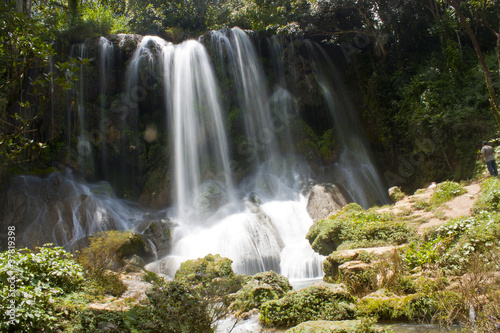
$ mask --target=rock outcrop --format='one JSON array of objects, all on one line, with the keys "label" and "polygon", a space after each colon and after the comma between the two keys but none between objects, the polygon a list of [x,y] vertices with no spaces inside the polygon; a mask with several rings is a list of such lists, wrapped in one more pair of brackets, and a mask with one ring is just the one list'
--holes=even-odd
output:
[{"label": "rock outcrop", "polygon": [[315,221],[327,218],[333,213],[346,205],[351,201],[341,188],[334,184],[317,184],[311,189],[307,204],[307,211],[313,220]]}]

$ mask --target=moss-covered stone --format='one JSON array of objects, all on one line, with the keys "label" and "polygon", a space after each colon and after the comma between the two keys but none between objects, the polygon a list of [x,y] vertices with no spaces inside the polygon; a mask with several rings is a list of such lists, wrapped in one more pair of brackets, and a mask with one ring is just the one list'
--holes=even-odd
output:
[{"label": "moss-covered stone", "polygon": [[336,250],[369,247],[393,245],[399,245],[407,242],[416,232],[405,223],[398,220],[394,214],[388,213],[378,213],[372,210],[364,211],[358,204],[349,204],[328,219],[318,221],[313,224],[307,233],[306,237],[315,251],[323,255],[327,256]]},{"label": "moss-covered stone", "polygon": [[405,197],[405,193],[403,192],[402,191],[400,187],[396,186],[389,188],[388,193],[393,202],[396,202],[400,200]]},{"label": "moss-covered stone", "polygon": [[358,316],[374,317],[380,320],[410,320],[429,319],[440,310],[439,309],[438,302],[431,295],[415,294],[402,297],[394,295],[383,295],[380,293],[375,293],[360,300],[357,310]]},{"label": "moss-covered stone", "polygon": [[149,259],[154,258],[154,253],[152,249],[148,245],[144,236],[140,234],[130,233],[128,237],[125,241],[117,250],[117,254],[122,258],[127,258],[136,255],[141,257],[144,259]]},{"label": "moss-covered stone", "polygon": [[243,312],[247,312],[255,308],[259,308],[265,302],[278,299],[293,288],[286,277],[280,275],[273,271],[266,272],[259,273],[251,277],[249,277],[242,289],[236,294],[236,298],[230,307],[234,310],[238,310]]},{"label": "moss-covered stone", "polygon": [[294,326],[306,321],[315,320],[340,320],[353,319],[355,315],[355,298],[348,293],[343,285],[335,285],[324,283],[318,283],[304,289],[289,292],[282,298],[264,303],[261,307],[261,311],[260,320],[263,325],[268,326],[285,328]]},{"label": "moss-covered stone", "polygon": [[[193,260],[189,260],[182,263],[175,275],[175,280],[180,281],[188,285],[198,286],[205,285],[219,279],[234,279],[236,276],[231,267],[232,261],[231,259],[223,257],[217,254],[216,255],[208,254],[207,256]],[[237,284],[235,280],[234,290],[231,291],[234,292],[241,288],[241,281]]]}]

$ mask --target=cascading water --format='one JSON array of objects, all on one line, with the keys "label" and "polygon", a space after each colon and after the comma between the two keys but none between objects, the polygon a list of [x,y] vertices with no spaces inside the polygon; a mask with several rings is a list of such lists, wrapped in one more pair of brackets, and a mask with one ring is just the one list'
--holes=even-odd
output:
[{"label": "cascading water", "polygon": [[305,43],[310,57],[309,61],[313,64],[314,76],[321,89],[332,118],[337,137],[341,142],[342,149],[338,161],[334,167],[335,178],[341,183],[355,201],[366,208],[374,204],[381,204],[390,202],[382,180],[372,161],[370,154],[362,135],[362,131],[355,117],[356,112],[351,103],[346,97],[347,93],[344,88],[337,72],[328,55],[317,44],[307,41]]},{"label": "cascading water", "polygon": [[[272,157],[276,157],[278,152],[275,134],[271,126],[272,122],[264,72],[253,43],[248,34],[238,28],[232,28],[229,33],[229,38],[220,32],[212,32],[212,45],[217,49],[219,55],[226,54],[229,70],[236,85],[236,93],[238,97],[239,106],[243,110],[244,124],[246,135],[245,149],[248,155],[247,160],[257,166]],[[222,64],[224,59],[220,59]]]},{"label": "cascading water", "polygon": [[[69,110],[74,115],[70,115],[70,119],[75,119],[77,132],[77,151],[79,159],[80,173],[84,176],[93,169],[92,146],[88,135],[87,112],[85,105],[86,101],[85,93],[86,73],[84,62],[81,62],[79,68],[79,78],[74,87],[73,95],[75,96],[75,100],[71,100]],[[71,57],[76,57],[80,59],[88,58],[88,48],[85,42],[77,45],[73,45],[70,54]],[[68,131],[70,134],[70,139],[73,131],[73,125],[70,121]]]},{"label": "cascading water", "polygon": [[82,239],[101,231],[112,230],[129,230],[138,225],[144,218],[145,214],[130,203],[116,198],[107,183],[87,184],[75,178],[69,171],[63,174],[54,173],[46,178],[41,178],[34,176],[21,176],[16,178],[7,193],[7,205],[11,209],[3,215],[4,223],[17,226],[18,233],[17,246],[25,246],[42,245],[48,242],[71,249]]},{"label": "cascading water", "polygon": [[[99,130],[103,132],[107,131],[108,122],[107,105],[107,100],[106,96],[110,85],[110,79],[112,76],[112,70],[114,67],[114,48],[113,43],[104,37],[100,37],[99,42],[99,69],[100,75],[101,109],[99,123]],[[105,179],[109,179],[108,155],[105,138],[101,134],[100,142],[101,164],[101,169]]]},{"label": "cascading water", "polygon": [[203,46],[195,41],[188,41],[176,46],[172,61],[167,57],[165,66],[173,66],[165,72],[174,74],[169,77],[165,76],[167,90],[166,95],[172,98],[170,114],[174,145],[174,155],[177,207],[177,214],[180,220],[187,222],[195,211],[199,213],[201,196],[201,178],[205,172],[215,173],[212,178],[222,175],[222,184],[218,187],[225,191],[230,199],[234,196],[229,158],[228,145],[223,122],[221,104],[218,97],[216,80],[207,54]]}]

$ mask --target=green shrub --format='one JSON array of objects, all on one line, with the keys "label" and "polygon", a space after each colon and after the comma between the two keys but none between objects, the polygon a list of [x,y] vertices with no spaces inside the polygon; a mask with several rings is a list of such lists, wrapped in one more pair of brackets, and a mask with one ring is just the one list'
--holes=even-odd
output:
[{"label": "green shrub", "polygon": [[351,294],[361,296],[366,294],[377,289],[377,269],[370,267],[365,268],[367,269],[351,270],[345,270],[340,272],[339,277],[339,281],[345,284]]},{"label": "green shrub", "polygon": [[440,236],[434,240],[422,243],[412,242],[406,249],[404,260],[410,268],[420,267],[424,269],[428,269],[439,260],[444,250],[443,247],[443,240]]},{"label": "green shrub", "polygon": [[133,233],[126,231],[122,231],[110,230],[112,231],[101,232],[90,237],[90,244],[87,248],[83,249],[78,257],[78,260],[84,268],[88,279],[87,284],[87,290],[94,295],[99,295],[110,294],[117,297],[127,289],[115,271],[120,269],[122,265],[123,254],[129,254],[131,248],[136,248],[136,242],[131,240],[135,239]]},{"label": "green shrub", "polygon": [[461,185],[455,182],[450,181],[446,181],[437,185],[435,189],[434,193],[430,200],[430,204],[434,206],[440,205],[454,198],[455,197],[467,192]]},{"label": "green shrub", "polygon": [[132,234],[127,231],[122,231],[113,230],[109,231],[101,232],[89,237],[90,243],[88,247],[83,249],[78,257],[79,261],[86,271],[95,276],[100,276],[109,270],[118,270],[122,264],[122,256],[119,250],[127,241]]},{"label": "green shrub", "polygon": [[129,325],[136,330],[143,332],[163,332],[168,333],[187,332],[198,332],[200,333],[213,332],[211,326],[213,319],[208,308],[209,304],[198,290],[192,288],[180,281],[170,281],[156,286],[147,292],[149,304],[145,307],[137,307],[128,314]]},{"label": "green shrub", "polygon": [[68,321],[64,322],[61,328],[61,331],[67,333],[76,333],[99,332],[130,332],[129,327],[126,323],[126,313],[119,311],[114,311],[89,308],[75,312],[69,319]]},{"label": "green shrub", "polygon": [[[51,244],[47,244],[32,251],[28,249],[10,250],[0,254],[0,327],[2,331],[21,331],[25,332],[40,331],[52,331],[57,323],[56,311],[52,305],[54,298],[79,289],[83,280],[83,269],[73,258],[71,254],[65,251],[60,247],[51,247]],[[11,317],[12,311],[11,305],[15,305],[15,316]]]},{"label": "green shrub", "polygon": [[292,327],[306,321],[315,320],[340,320],[353,319],[355,315],[355,311],[354,298],[344,290],[336,289],[322,285],[318,286],[314,285],[310,287],[296,291],[290,291],[281,298],[277,300],[269,301],[261,305],[260,314],[260,320],[263,325],[280,328]]},{"label": "green shrub", "polygon": [[481,194],[477,201],[472,209],[473,213],[478,213],[482,211],[498,211],[500,202],[500,178],[492,177],[487,179],[481,184],[482,190]]},{"label": "green shrub", "polygon": [[145,279],[154,285],[146,294],[148,298],[147,302],[134,308],[127,312],[125,322],[132,331],[149,332],[170,332],[174,333],[181,332],[212,332],[216,322],[229,314],[229,306],[234,297],[233,293],[242,288],[243,276],[235,275],[231,267],[232,260],[219,256],[210,254],[202,258],[183,262],[176,274],[174,281],[166,282],[155,274],[150,272],[146,275]]}]

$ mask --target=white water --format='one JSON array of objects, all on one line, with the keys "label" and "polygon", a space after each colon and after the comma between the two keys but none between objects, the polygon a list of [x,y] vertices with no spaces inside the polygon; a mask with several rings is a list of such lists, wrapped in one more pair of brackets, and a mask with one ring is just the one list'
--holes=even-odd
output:
[{"label": "white water", "polygon": [[347,96],[347,92],[343,86],[336,70],[329,57],[321,47],[307,40],[305,44],[309,53],[309,61],[313,64],[314,74],[317,82],[321,88],[333,122],[337,139],[341,142],[343,148],[338,159],[331,171],[335,176],[336,180],[344,186],[354,200],[354,201],[367,208],[374,204],[380,204],[388,202],[388,196],[382,180],[373,162],[372,158],[362,134],[355,110]]},{"label": "white water", "polygon": [[[229,161],[228,144],[222,119],[221,103],[217,94],[217,85],[211,64],[204,48],[198,41],[187,41],[175,47],[172,63],[167,58],[165,63],[173,67],[165,72],[173,74],[169,76],[165,75],[166,96],[172,96],[172,108],[169,113],[172,124],[174,146],[175,180],[178,218],[183,222],[193,218],[193,213],[199,212],[199,206],[195,200],[201,196],[200,188],[204,171],[214,173],[211,178],[222,182],[223,189],[232,197],[234,190],[232,184],[232,174]],[[221,179],[216,178],[222,175]]]}]

